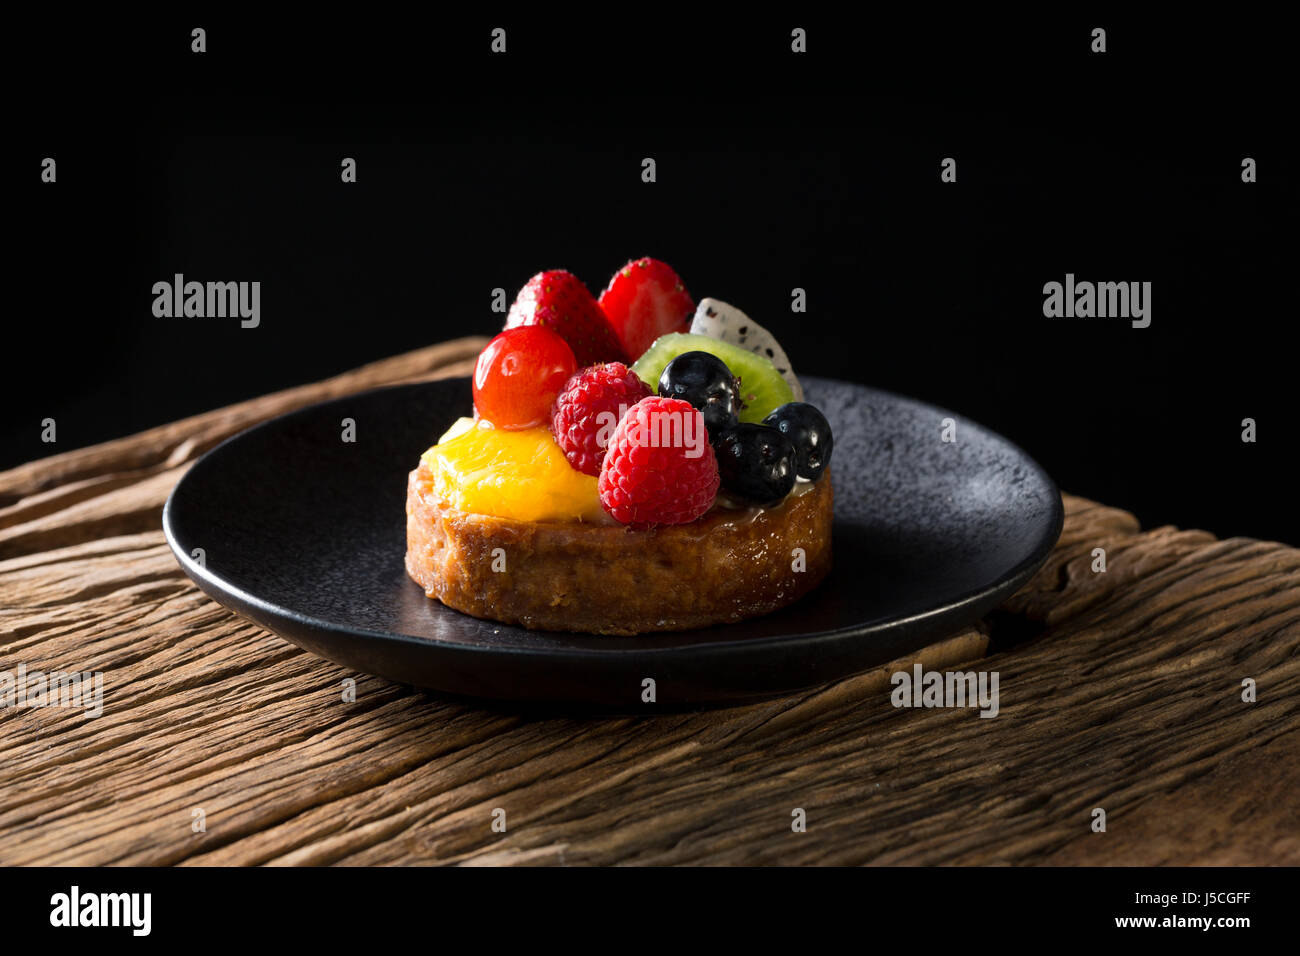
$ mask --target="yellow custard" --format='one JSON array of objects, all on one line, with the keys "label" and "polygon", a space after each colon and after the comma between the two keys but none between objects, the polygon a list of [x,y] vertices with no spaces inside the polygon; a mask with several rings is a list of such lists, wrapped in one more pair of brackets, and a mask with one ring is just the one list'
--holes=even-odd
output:
[{"label": "yellow custard", "polygon": [[607,524],[610,520],[600,505],[596,478],[572,469],[547,427],[513,431],[498,429],[483,421],[474,423],[461,419],[422,458],[433,477],[432,491],[449,506],[459,511],[524,521],[587,521]]}]

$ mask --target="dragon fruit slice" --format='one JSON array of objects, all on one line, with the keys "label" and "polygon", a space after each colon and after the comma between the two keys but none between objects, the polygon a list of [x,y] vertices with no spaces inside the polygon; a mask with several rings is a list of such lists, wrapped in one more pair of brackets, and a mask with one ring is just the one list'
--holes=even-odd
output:
[{"label": "dragon fruit slice", "polygon": [[787,355],[773,335],[738,309],[717,299],[705,298],[699,302],[690,327],[690,333],[703,335],[738,346],[770,360],[792,389],[796,401],[804,401],[803,387],[793,372]]}]

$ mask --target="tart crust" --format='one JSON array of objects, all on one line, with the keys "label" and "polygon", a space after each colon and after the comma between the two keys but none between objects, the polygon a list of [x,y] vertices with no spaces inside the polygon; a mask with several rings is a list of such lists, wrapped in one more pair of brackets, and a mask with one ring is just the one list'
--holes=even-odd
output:
[{"label": "tart crust", "polygon": [[[473,616],[534,629],[620,635],[689,629],[761,616],[792,603],[818,585],[830,570],[833,493],[829,469],[816,482],[802,483],[778,507],[735,511],[717,507],[693,523],[642,530],[582,523],[526,522],[454,510],[431,491],[432,476],[422,461],[408,479],[406,569],[431,599]],[[796,570],[798,548],[803,550],[803,570]]]}]

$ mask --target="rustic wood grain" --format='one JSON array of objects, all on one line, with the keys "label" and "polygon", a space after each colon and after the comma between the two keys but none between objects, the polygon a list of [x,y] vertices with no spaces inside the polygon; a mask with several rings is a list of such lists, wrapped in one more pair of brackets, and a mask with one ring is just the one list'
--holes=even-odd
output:
[{"label": "rustic wood grain", "polygon": [[[1300,551],[1283,545],[1164,527],[1143,532],[1126,512],[1067,495],[1062,540],[1042,571],[987,622],[927,649],[919,658],[931,670],[972,664],[1000,673],[1001,713],[985,720],[973,710],[895,710],[888,675],[911,660],[788,698],[722,711],[594,717],[474,706],[429,697],[312,657],[209,601],[181,573],[158,528],[166,492],[197,454],[249,424],[302,405],[374,385],[465,372],[483,340],[466,339],[388,360],[343,376],[0,473],[0,670],[73,668],[106,673],[104,713],[94,719],[70,708],[0,709],[0,864],[327,864],[848,863],[1300,864]],[[1258,681],[1258,702],[1240,700],[1245,677]],[[791,832],[793,809],[806,810],[808,832]],[[1106,809],[1107,832],[1092,832],[1092,810]],[[1107,549],[1106,573],[1091,570],[1096,547]],[[507,833],[490,829],[497,808],[506,810]],[[356,702],[344,703],[341,683],[356,679]],[[206,831],[192,830],[195,809],[203,810]]]}]

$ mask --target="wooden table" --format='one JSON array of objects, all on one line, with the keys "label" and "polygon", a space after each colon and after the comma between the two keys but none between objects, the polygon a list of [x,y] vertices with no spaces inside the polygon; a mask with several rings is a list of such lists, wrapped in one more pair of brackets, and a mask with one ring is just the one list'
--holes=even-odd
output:
[{"label": "wooden table", "polygon": [[[62,707],[0,709],[0,864],[746,863],[1300,864],[1300,551],[1283,545],[1164,527],[1145,531],[1124,511],[1067,495],[1065,532],[1045,568],[998,613],[919,656],[928,670],[973,664],[1000,673],[1001,713],[993,720],[966,709],[895,709],[888,675],[911,660],[788,698],[726,710],[633,717],[581,717],[472,706],[429,697],[310,656],[209,600],[184,576],[163,540],[159,513],[169,489],[197,456],[231,433],[287,409],[375,385],[466,373],[483,340],[466,338],[387,360],[338,377],[0,473],[0,674],[19,667],[105,672],[103,715]],[[1242,701],[1244,678],[1257,682],[1257,701]],[[1106,810],[1106,832],[1092,831],[1094,808]],[[796,807],[806,811],[806,833],[791,830]],[[344,703],[341,684],[356,679],[356,701]],[[1106,549],[1106,571],[1092,570],[1098,547]],[[505,810],[506,833],[491,827],[497,809]]]}]

